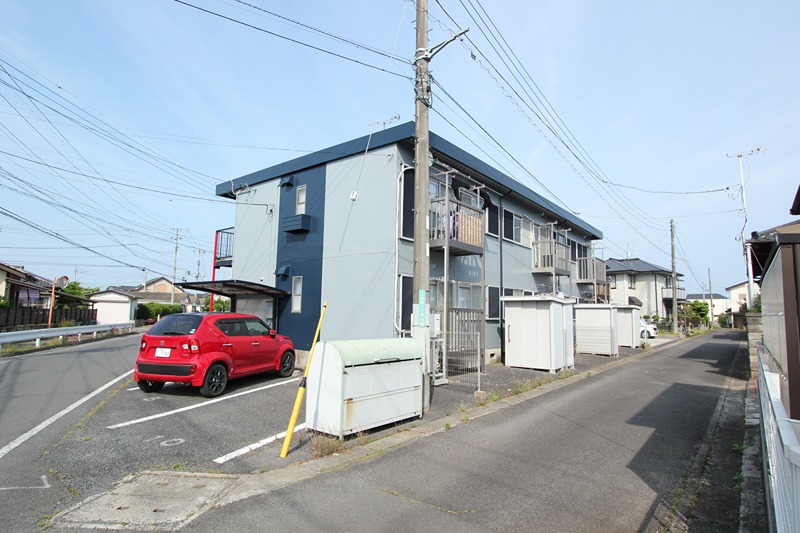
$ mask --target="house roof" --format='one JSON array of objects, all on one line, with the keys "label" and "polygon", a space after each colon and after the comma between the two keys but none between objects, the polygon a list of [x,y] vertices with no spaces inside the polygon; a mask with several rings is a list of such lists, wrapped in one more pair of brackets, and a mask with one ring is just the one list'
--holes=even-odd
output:
[{"label": "house roof", "polygon": [[7,273],[12,274],[16,276],[24,278],[26,276],[26,272],[23,270],[21,270],[17,267],[13,267],[4,263],[0,263],[0,270],[6,271]]},{"label": "house roof", "polygon": [[95,296],[107,293],[113,293],[122,295],[127,297],[131,299],[137,299],[137,296],[131,292],[124,290],[122,290],[119,288],[110,287],[105,290],[95,292],[87,295],[88,298],[91,298]]},{"label": "house roof", "polygon": [[[331,147],[216,185],[216,194],[223,197],[234,198],[237,191],[243,188],[252,186],[305,169],[321,165],[373,149],[404,142],[413,145],[415,130],[414,122],[409,122]],[[505,191],[535,204],[553,216],[584,232],[592,239],[602,239],[602,232],[565,209],[546,199],[529,188],[432,132],[429,135],[432,154],[443,157],[482,175]]]},{"label": "house roof", "polygon": [[[686,296],[687,300],[706,300],[710,297],[708,293],[693,293]],[[713,293],[710,295],[712,300],[725,300],[729,299],[729,297],[718,293]]]},{"label": "house roof", "polygon": [[[658,273],[671,274],[671,269],[667,269],[637,258],[616,259],[611,258],[606,260],[606,269],[607,273]],[[676,273],[677,276],[682,276],[682,273]]]},{"label": "house roof", "polygon": [[745,286],[749,283],[748,282],[746,279],[745,281],[735,284],[725,288],[725,290],[729,292],[733,289],[740,287]]}]

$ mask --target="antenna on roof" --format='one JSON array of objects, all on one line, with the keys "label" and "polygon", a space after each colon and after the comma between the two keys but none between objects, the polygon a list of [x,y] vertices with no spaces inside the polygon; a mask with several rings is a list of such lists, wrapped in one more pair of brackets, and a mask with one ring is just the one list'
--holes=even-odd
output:
[{"label": "antenna on roof", "polygon": [[375,123],[370,124],[371,126],[380,124],[383,125],[383,129],[385,130],[387,125],[388,124],[396,122],[400,120],[400,116],[401,115],[397,114],[390,118],[385,120],[375,122]]}]

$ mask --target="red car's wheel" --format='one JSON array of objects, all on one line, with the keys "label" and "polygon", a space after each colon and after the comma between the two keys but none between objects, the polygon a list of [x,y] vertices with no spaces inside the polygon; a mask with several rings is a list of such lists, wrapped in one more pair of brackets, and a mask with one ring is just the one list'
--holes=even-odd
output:
[{"label": "red car's wheel", "polygon": [[216,397],[223,393],[227,384],[227,369],[221,363],[215,363],[207,370],[203,384],[200,389],[201,395],[205,397]]}]

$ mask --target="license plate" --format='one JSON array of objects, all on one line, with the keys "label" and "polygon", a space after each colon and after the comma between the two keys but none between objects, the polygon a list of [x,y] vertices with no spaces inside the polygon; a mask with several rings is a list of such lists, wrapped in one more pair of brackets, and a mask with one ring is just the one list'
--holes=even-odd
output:
[{"label": "license plate", "polygon": [[155,357],[162,358],[169,358],[170,356],[171,349],[169,348],[156,348],[155,351]]}]

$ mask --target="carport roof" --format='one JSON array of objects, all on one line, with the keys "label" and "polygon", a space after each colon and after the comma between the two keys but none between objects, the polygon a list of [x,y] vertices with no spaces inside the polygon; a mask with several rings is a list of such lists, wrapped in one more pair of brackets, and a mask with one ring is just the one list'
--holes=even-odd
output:
[{"label": "carport roof", "polygon": [[175,285],[185,289],[203,291],[228,297],[234,297],[248,295],[266,295],[276,297],[282,297],[290,295],[286,291],[273,287],[254,282],[238,280],[220,280],[216,281],[207,281],[185,282],[176,283]]}]

